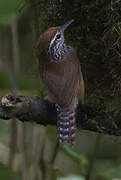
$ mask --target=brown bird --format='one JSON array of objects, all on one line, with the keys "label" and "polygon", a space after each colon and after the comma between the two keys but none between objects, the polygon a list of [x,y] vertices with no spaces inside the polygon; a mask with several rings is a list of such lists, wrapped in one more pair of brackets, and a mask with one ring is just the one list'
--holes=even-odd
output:
[{"label": "brown bird", "polygon": [[39,71],[46,89],[48,93],[49,98],[52,102],[56,103],[57,113],[57,130],[59,142],[62,143],[66,142],[72,145],[74,144],[75,137],[76,123],[75,114],[75,110],[79,100],[83,102],[84,98],[84,83],[79,60],[75,51],[72,47],[66,44],[64,40],[64,32],[69,25],[74,21],[72,20],[68,21],[64,25],[50,28],[43,33],[40,37],[36,47],[36,54],[38,58],[39,62]]}]

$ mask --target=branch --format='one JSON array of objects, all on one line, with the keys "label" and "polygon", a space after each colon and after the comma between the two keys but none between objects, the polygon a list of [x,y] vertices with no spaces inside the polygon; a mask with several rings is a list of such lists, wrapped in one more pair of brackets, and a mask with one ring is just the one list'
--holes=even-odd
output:
[{"label": "branch", "polygon": [[[55,104],[53,104],[47,101],[48,100],[43,100],[38,98],[34,98],[26,96],[16,95],[6,95],[1,99],[0,112],[0,118],[4,120],[8,120],[14,117],[23,122],[33,122],[44,125],[56,125],[56,113]],[[77,108],[76,116],[77,122],[77,127],[79,128],[93,131],[110,135],[121,136],[121,111],[116,112],[111,111],[107,112],[106,111],[104,107],[101,108],[98,104],[96,107],[92,107],[87,105],[83,105],[79,104]]]}]

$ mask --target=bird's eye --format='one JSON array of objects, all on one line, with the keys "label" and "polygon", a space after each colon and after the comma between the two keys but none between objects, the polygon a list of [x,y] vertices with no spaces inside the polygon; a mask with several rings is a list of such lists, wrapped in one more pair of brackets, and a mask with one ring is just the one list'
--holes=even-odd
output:
[{"label": "bird's eye", "polygon": [[61,35],[59,34],[55,37],[58,39],[62,38],[61,37]]}]

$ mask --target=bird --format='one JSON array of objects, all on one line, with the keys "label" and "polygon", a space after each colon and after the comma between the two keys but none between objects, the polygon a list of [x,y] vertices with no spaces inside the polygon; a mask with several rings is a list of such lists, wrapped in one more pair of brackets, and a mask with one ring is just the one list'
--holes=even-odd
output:
[{"label": "bird", "polygon": [[65,31],[70,25],[74,20],[72,19],[60,26],[52,27],[46,30],[40,35],[39,39],[36,44],[35,51],[39,64],[39,72],[46,90],[47,90],[49,100],[54,103],[57,111],[57,136],[59,144],[67,143],[71,146],[75,145],[76,127],[76,121],[75,112],[79,101],[84,102],[84,95],[85,91],[83,75],[81,69],[80,61],[79,60],[77,56],[77,54],[74,48],[69,45],[65,42],[64,33]]}]

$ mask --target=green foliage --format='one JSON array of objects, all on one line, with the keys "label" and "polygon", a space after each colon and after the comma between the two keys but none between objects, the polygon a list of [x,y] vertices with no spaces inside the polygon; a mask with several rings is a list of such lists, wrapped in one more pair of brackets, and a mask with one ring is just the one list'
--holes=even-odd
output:
[{"label": "green foliage", "polygon": [[10,0],[12,1],[8,0],[0,0],[0,24],[2,25],[6,25],[11,24],[13,20],[17,17],[19,11],[25,3],[25,0]]},{"label": "green foliage", "polygon": [[5,73],[0,73],[0,88],[3,89],[10,89],[10,83],[8,77]]},{"label": "green foliage", "polygon": [[[3,180],[1,179],[5,180],[9,180],[9,168],[6,166],[0,163],[0,179]],[[20,175],[18,173],[14,173],[14,176],[16,180],[20,180]]]},{"label": "green foliage", "polygon": [[71,157],[72,161],[76,162],[79,166],[79,167],[84,174],[86,169],[86,168],[88,164],[88,162],[87,158],[83,155],[76,152],[70,147],[68,145],[65,145],[61,146],[62,153],[63,151],[65,155],[66,154],[70,159]]},{"label": "green foliage", "polygon": [[9,177],[8,174],[9,171],[7,167],[6,167],[2,164],[0,164],[0,178],[6,180],[8,180]]},{"label": "green foliage", "polygon": [[103,174],[102,177],[104,177],[108,179],[109,180],[114,178],[114,179],[118,178],[116,179],[121,178],[121,166],[118,167],[114,167],[109,169],[105,169],[102,174]]}]

